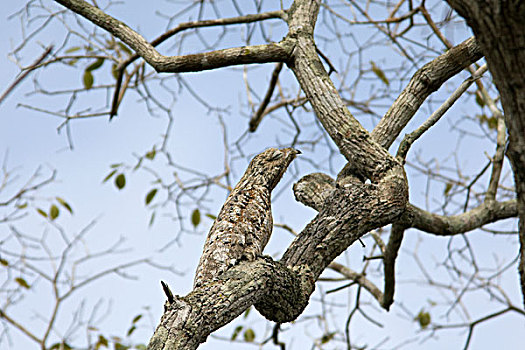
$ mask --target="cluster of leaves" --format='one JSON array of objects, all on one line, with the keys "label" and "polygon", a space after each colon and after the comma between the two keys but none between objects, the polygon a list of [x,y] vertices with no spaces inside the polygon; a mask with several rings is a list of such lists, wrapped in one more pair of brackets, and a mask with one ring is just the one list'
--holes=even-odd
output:
[{"label": "cluster of leaves", "polygon": [[60,214],[60,211],[59,206],[64,208],[71,214],[73,214],[73,210],[69,203],[62,198],[57,196],[56,198],[55,196],[56,203],[51,203],[50,208],[46,211],[40,208],[36,208],[36,210],[40,215],[53,221],[53,220],[57,219]]}]

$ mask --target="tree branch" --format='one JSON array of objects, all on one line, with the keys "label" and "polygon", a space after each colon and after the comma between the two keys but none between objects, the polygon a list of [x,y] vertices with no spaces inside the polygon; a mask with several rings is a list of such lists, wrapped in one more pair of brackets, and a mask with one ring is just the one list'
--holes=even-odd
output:
[{"label": "tree branch", "polygon": [[383,256],[384,276],[384,293],[383,297],[380,301],[382,307],[388,311],[394,300],[395,284],[395,264],[402,241],[404,233],[407,227],[400,223],[394,223],[392,226],[389,239]]},{"label": "tree branch", "polygon": [[391,169],[400,166],[398,162],[382,147],[374,141],[358,121],[352,116],[327,73],[318,55],[313,37],[313,32],[319,8],[319,1],[295,1],[288,13],[289,17],[289,32],[287,37],[296,41],[292,60],[288,63],[313,108],[319,120],[346,159],[355,165],[365,176],[373,181],[377,181]]},{"label": "tree branch", "polygon": [[[167,308],[148,346],[149,350],[164,349],[196,349],[198,345],[204,342],[210,333],[230,322],[245,311],[250,305],[256,304],[259,311],[263,310],[263,315],[270,316],[277,322],[287,322],[296,318],[306,306],[310,295],[314,287],[314,282],[307,270],[303,268],[289,269],[281,263],[273,261],[270,257],[262,257],[252,261],[242,261],[219,276],[216,281],[197,288],[184,297],[174,296],[174,303],[167,303]],[[280,312],[273,312],[278,305]],[[266,309],[269,313],[265,314]]]},{"label": "tree branch", "polygon": [[243,47],[239,47],[181,56],[163,56],[148,42],[140,35],[125,24],[92,5],[82,0],[54,0],[60,4],[80,15],[121,40],[132,49],[158,72],[167,72],[176,73],[208,70],[235,65],[274,62],[287,62],[293,47],[285,42]]},{"label": "tree branch", "polygon": [[8,88],[4,91],[0,97],[0,105],[7,97],[16,87],[19,84],[28,76],[30,72],[39,67],[41,62],[51,53],[53,47],[52,45],[47,47],[43,53],[37,58],[33,64],[23,70],[23,71]]},{"label": "tree branch", "polygon": [[1,309],[0,310],[0,319],[3,319],[23,333],[31,339],[40,345],[43,345],[41,339],[40,339],[22,325],[15,320],[13,319],[9,316]]},{"label": "tree branch", "polygon": [[266,113],[265,112],[270,101],[276,86],[278,78],[283,66],[282,62],[277,63],[272,73],[269,85],[266,93],[258,109],[251,118],[249,122],[249,132],[255,132],[261,121],[263,117]]},{"label": "tree branch", "polygon": [[363,274],[356,272],[341,264],[332,261],[328,267],[333,270],[338,272],[349,279],[354,281],[364,288],[366,290],[377,300],[381,303],[384,297],[380,289],[371,281],[366,278]]},{"label": "tree branch", "polygon": [[479,206],[467,212],[453,216],[444,216],[431,213],[423,210],[412,205],[408,206],[404,218],[408,218],[411,223],[410,227],[416,228],[422,231],[434,234],[440,236],[449,236],[468,232],[487,224],[512,217],[516,217],[518,213],[516,199],[503,202],[489,201],[484,202]]},{"label": "tree branch", "polygon": [[[216,26],[224,26],[245,23],[250,23],[263,20],[279,18],[284,19],[286,18],[286,11],[273,11],[263,13],[227,18],[222,18],[211,20],[193,21],[181,23],[174,28],[169,30],[150,42],[152,46],[155,47],[159,45],[171,37],[185,30],[197,28]],[[120,93],[123,76],[126,68],[133,62],[141,56],[136,53],[119,64],[116,70],[117,72],[117,80],[112,103],[110,118],[116,115],[121,99],[122,94]]]},{"label": "tree branch", "polygon": [[472,37],[441,55],[425,65],[415,73],[409,83],[376,126],[370,135],[383,147],[389,148],[429,95],[440,88],[443,83],[460,72],[468,66],[482,57],[481,51],[474,37]]},{"label": "tree branch", "polygon": [[463,81],[460,85],[446,100],[420,127],[410,134],[405,135],[401,143],[397,152],[397,157],[404,160],[411,145],[422,135],[438,122],[440,118],[444,115],[463,94],[472,84],[476,80],[480,78],[488,69],[487,65],[483,65],[470,77]]}]

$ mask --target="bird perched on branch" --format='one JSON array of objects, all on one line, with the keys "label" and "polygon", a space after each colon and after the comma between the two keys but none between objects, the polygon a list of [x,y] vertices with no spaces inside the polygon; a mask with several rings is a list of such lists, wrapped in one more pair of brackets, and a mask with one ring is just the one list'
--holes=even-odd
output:
[{"label": "bird perched on branch", "polygon": [[273,223],[271,211],[271,193],[282,177],[288,166],[300,151],[290,148],[278,149],[270,148],[254,157],[239,182],[231,192],[209,231],[197,269],[194,282],[194,288],[201,286],[211,281],[227,269],[243,259],[251,261],[260,256],[272,233]]}]

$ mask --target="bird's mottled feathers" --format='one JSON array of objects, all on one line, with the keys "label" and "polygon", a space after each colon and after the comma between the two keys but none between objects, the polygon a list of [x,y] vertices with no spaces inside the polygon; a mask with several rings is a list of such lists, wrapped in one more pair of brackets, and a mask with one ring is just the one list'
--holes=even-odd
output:
[{"label": "bird's mottled feathers", "polygon": [[271,192],[280,180],[288,166],[299,152],[292,148],[278,149],[270,148],[254,157],[239,182],[231,192],[211,228],[208,234],[195,276],[194,287],[200,286],[211,281],[221,273],[242,259],[253,260],[261,254],[271,235],[273,224],[271,209]]}]

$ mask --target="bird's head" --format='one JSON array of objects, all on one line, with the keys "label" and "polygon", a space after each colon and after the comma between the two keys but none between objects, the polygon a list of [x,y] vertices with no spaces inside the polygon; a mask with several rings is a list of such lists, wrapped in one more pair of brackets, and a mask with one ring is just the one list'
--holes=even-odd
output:
[{"label": "bird's head", "polygon": [[269,187],[270,192],[275,187],[282,177],[290,163],[295,159],[296,155],[301,153],[300,151],[293,148],[275,149],[277,148],[270,148],[255,156],[251,161],[245,174],[251,178],[250,179]]}]

